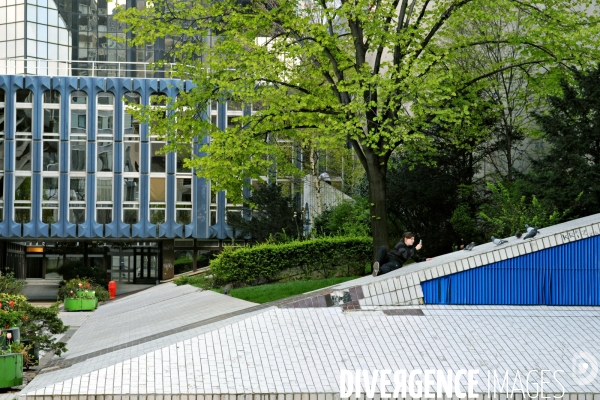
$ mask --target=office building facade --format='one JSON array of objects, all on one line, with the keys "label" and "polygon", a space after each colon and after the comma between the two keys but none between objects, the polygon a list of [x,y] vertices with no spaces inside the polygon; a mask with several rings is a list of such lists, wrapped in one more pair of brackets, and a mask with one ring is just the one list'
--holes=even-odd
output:
[{"label": "office building facade", "polygon": [[[19,277],[38,278],[57,277],[60,266],[70,262],[78,262],[106,270],[110,279],[134,283],[145,283],[171,278],[177,269],[176,258],[190,258],[194,251],[216,249],[233,236],[226,224],[226,211],[238,209],[234,204],[228,204],[224,193],[212,193],[209,181],[199,177],[182,163],[187,154],[160,154],[163,144],[145,124],[141,124],[126,112],[126,101],[147,105],[151,104],[153,95],[164,94],[174,98],[189,82],[167,79],[21,75],[0,75],[0,153],[1,207],[0,237],[3,255],[0,267],[3,272],[14,270]],[[225,128],[228,119],[243,114],[239,104],[213,103],[206,112],[220,128]],[[190,144],[190,151],[197,151],[201,143]]]}]

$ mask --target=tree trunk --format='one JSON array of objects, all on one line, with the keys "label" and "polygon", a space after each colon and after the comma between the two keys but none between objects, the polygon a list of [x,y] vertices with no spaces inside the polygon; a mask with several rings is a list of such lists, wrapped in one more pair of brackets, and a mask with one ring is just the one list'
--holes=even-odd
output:
[{"label": "tree trunk", "polygon": [[381,246],[389,246],[386,206],[386,184],[387,158],[383,159],[370,151],[368,151],[366,155],[366,170],[369,186],[369,199],[371,223],[371,227],[373,239],[373,254],[375,258],[376,250]]},{"label": "tree trunk", "polygon": [[321,187],[321,183],[318,178],[317,163],[317,158],[315,154],[315,150],[313,146],[310,146],[309,160],[310,164],[311,172],[312,175],[310,184],[314,186],[317,205],[317,209],[316,214],[321,216],[322,212],[322,206]]}]

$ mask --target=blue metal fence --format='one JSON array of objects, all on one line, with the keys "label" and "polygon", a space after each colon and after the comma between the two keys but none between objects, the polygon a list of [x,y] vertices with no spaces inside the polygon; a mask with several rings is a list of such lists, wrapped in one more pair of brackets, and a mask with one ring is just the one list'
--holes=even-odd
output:
[{"label": "blue metal fence", "polygon": [[600,236],[595,236],[532,253],[438,278],[421,283],[424,295],[424,304],[512,305],[576,305],[595,306],[600,305]]}]

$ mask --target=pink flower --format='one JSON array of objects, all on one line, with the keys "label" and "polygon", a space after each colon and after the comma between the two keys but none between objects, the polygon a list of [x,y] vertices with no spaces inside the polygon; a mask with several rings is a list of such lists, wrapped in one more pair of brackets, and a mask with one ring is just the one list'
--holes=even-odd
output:
[{"label": "pink flower", "polygon": [[8,339],[12,339],[12,333],[10,332],[8,332],[6,336],[7,338]]}]

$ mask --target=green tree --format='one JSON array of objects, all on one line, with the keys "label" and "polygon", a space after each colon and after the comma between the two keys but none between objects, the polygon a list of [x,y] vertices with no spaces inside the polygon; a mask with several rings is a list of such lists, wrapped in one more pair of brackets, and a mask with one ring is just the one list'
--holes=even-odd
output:
[{"label": "green tree", "polygon": [[531,172],[528,177],[532,185],[529,189],[532,193],[550,202],[560,210],[571,209],[571,215],[575,214],[583,216],[600,212],[600,188],[597,184],[600,179],[600,88],[598,84],[600,77],[600,68],[585,71],[573,71],[572,82],[565,80],[561,83],[562,95],[549,97],[550,106],[545,114],[537,113],[536,118],[542,129],[544,138],[549,145],[547,153],[537,160],[533,160]]},{"label": "green tree", "polygon": [[248,217],[247,219],[239,213],[233,212],[228,212],[227,217],[227,221],[230,228],[235,230],[236,234],[243,237],[247,236],[252,238],[258,242],[263,242],[272,236],[276,237],[282,235],[286,237],[294,238],[302,236],[304,229],[301,213],[295,209],[289,197],[282,195],[282,186],[274,183],[268,184],[264,183],[259,185],[246,202]]},{"label": "green tree", "polygon": [[327,208],[318,216],[313,220],[313,225],[314,232],[318,235],[360,237],[371,236],[370,228],[368,200],[364,197],[358,197],[350,201],[345,201],[335,207]]},{"label": "green tree", "polygon": [[[482,208],[480,215],[482,219],[480,226],[480,230],[484,235],[484,240],[488,241],[492,235],[502,238],[514,235],[517,231],[524,233],[526,224],[540,228],[556,224],[564,220],[570,209],[560,211],[554,207],[539,200],[534,195],[529,199],[520,193],[517,186],[513,185],[509,187],[500,183],[494,184],[488,183],[488,187],[491,193],[490,199]],[[573,199],[576,202],[578,198]]]},{"label": "green tree", "polygon": [[[261,176],[277,160],[278,171],[291,163],[270,144],[278,140],[290,140],[301,143],[317,139],[323,148],[340,147],[349,140],[366,173],[368,181],[371,224],[375,246],[389,243],[386,211],[386,177],[389,159],[396,148],[413,153],[413,158],[425,160],[431,151],[430,139],[424,128],[431,123],[460,123],[476,116],[471,111],[488,74],[536,64],[531,77],[559,66],[566,59],[582,64],[595,50],[596,15],[588,12],[592,1],[547,0],[542,3],[533,0],[363,0],[328,2],[322,0],[286,1],[265,0],[202,2],[150,0],[143,10],[132,8],[118,13],[117,20],[128,24],[128,30],[135,34],[131,44],[143,45],[166,36],[174,37],[176,45],[171,59],[177,61],[170,69],[171,76],[192,80],[195,87],[168,102],[168,118],[160,118],[161,111],[146,109],[141,117],[152,120],[154,131],[170,141],[166,150],[175,150],[198,137],[211,136],[210,142],[201,149],[206,157],[195,158],[191,163],[201,175],[212,180],[215,190],[225,189],[232,201],[241,201],[244,178]],[[464,49],[501,41],[519,50],[512,56],[489,64],[485,70],[458,70],[454,62],[464,54]],[[251,105],[256,112],[242,117],[222,132],[201,117],[212,99],[225,99]],[[456,35],[457,28],[472,20],[495,21],[500,16],[509,23],[518,19],[523,28],[498,37],[475,31],[469,36]],[[493,3],[497,13],[489,13],[487,6]]]},{"label": "green tree", "polygon": [[[536,79],[528,78],[539,66],[533,64],[499,71],[486,77],[486,82],[479,95],[487,101],[489,106],[493,106],[497,114],[493,123],[489,124],[490,136],[480,148],[486,155],[483,159],[486,165],[484,175],[512,182],[528,167],[528,155],[537,135],[537,130],[531,113],[538,110],[542,107],[544,91],[555,86],[548,84],[553,82],[554,75],[540,76]],[[513,18],[506,20],[493,2],[485,6],[486,12],[499,15],[497,19],[490,21],[473,20],[458,28],[458,34],[469,37],[475,36],[477,32],[484,32],[489,37],[494,39],[475,47],[465,48],[463,55],[456,60],[458,67],[466,71],[475,70],[484,75],[492,65],[519,58],[519,53],[523,49],[503,40],[508,35],[519,35],[521,30],[530,29],[521,22],[527,18],[525,14],[517,15]]]}]

